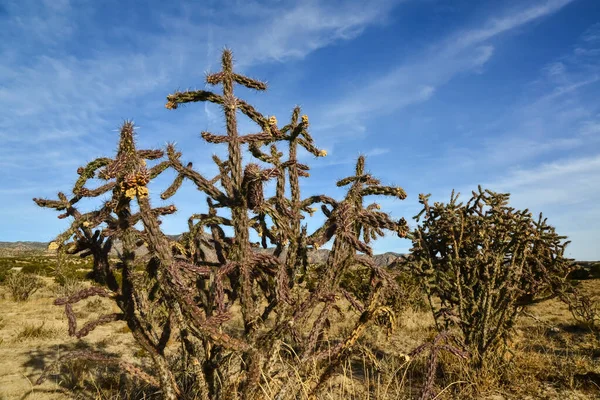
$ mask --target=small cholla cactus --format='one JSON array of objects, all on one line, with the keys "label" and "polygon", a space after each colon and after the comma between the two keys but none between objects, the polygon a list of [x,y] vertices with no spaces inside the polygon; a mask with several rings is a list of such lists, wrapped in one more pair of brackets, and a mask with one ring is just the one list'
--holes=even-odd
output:
[{"label": "small cholla cactus", "polygon": [[431,300],[435,297],[438,301],[429,301],[440,332],[456,325],[462,331],[464,342],[470,349],[474,366],[482,367],[488,359],[498,351],[502,351],[523,306],[555,296],[564,284],[564,279],[570,269],[571,261],[564,257],[564,251],[567,244],[541,216],[536,221],[527,210],[519,211],[508,206],[509,195],[491,192],[480,187],[466,204],[457,203],[458,194],[452,193],[449,204],[437,203],[432,206],[428,202],[429,195],[419,196],[423,208],[415,219],[423,218],[422,225],[416,228],[412,236],[413,244],[409,262],[425,287],[427,294]]}]

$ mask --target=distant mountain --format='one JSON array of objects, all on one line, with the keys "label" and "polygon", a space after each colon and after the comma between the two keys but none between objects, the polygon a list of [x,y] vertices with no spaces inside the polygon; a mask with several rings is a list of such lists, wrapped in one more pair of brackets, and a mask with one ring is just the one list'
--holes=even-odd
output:
[{"label": "distant mountain", "polygon": [[[12,257],[24,254],[37,253],[44,253],[48,252],[47,248],[49,244],[48,242],[18,241],[20,242],[0,242],[0,256],[7,256]],[[376,264],[380,266],[388,266],[402,258],[403,254],[392,252],[386,252],[386,253],[374,255],[373,258]],[[325,262],[329,254],[329,250],[325,249],[320,249],[313,251],[309,251],[309,261],[312,263],[318,263]],[[120,243],[118,242],[114,245],[112,253],[116,255],[121,249]],[[260,248],[255,251],[271,253],[275,250],[272,248],[264,249]],[[167,235],[171,240],[175,240],[179,239],[180,235]],[[142,250],[139,255],[142,256],[146,253]],[[209,258],[217,258],[209,256]]]},{"label": "distant mountain", "polygon": [[0,255],[14,255],[25,254],[35,252],[37,253],[46,251],[48,243],[27,241],[7,242],[0,241]]},{"label": "distant mountain", "polygon": [[0,249],[8,248],[9,249],[25,249],[34,250],[38,249],[45,250],[49,244],[45,242],[22,241],[12,242],[8,242],[0,241]]},{"label": "distant mountain", "polygon": [[[0,241],[0,256],[9,257],[15,257],[20,255],[43,254],[45,253],[50,254],[47,250],[48,242],[23,241],[11,242]],[[373,255],[376,265],[383,266],[393,266],[402,260],[406,255],[401,253],[391,252]],[[309,251],[309,261],[312,263],[320,263],[325,262],[329,254],[329,250],[325,249],[314,250]],[[598,261],[575,261],[582,269],[589,270],[592,266],[600,264]],[[207,258],[216,262],[216,257],[209,248],[202,249],[207,253]],[[118,241],[113,247],[112,254],[116,255],[121,249],[121,245]],[[275,249],[271,248],[266,249],[257,248],[256,251],[268,253],[272,253]],[[181,235],[166,235],[170,240],[178,240]],[[139,255],[144,256],[147,252],[143,250],[139,250]]]}]

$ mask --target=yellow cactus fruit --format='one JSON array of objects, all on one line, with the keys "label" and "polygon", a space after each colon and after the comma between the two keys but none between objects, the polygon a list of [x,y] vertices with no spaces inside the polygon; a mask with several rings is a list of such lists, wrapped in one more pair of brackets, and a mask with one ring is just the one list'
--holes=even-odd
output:
[{"label": "yellow cactus fruit", "polygon": [[309,124],[309,120],[307,115],[302,115],[301,120],[303,124],[307,125]]},{"label": "yellow cactus fruit", "polygon": [[125,192],[125,197],[131,199],[135,198],[137,192],[135,187],[134,187],[127,189]]},{"label": "yellow cactus fruit", "polygon": [[326,154],[328,154],[326,150],[320,150],[318,154],[319,156],[324,157],[328,155]]},{"label": "yellow cactus fruit", "polygon": [[91,226],[91,223],[88,221],[84,221],[82,225],[85,227],[87,227]]},{"label": "yellow cactus fruit", "polygon": [[50,250],[50,251],[58,249],[58,243],[57,243],[53,241],[54,242],[50,242],[48,246],[48,250]]},{"label": "yellow cactus fruit", "polygon": [[269,125],[275,125],[277,124],[277,120],[275,116],[271,116],[268,121]]},{"label": "yellow cactus fruit", "polygon": [[149,193],[148,188],[146,187],[138,187],[137,190],[138,195],[141,197],[147,197]]}]

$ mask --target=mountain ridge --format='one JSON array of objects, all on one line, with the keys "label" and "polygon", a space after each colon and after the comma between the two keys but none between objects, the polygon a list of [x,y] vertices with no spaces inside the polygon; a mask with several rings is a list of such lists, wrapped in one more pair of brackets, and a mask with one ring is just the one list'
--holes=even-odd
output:
[{"label": "mountain ridge", "polygon": [[[5,241],[0,241],[0,255],[12,257],[28,253],[48,253],[47,249],[50,242],[22,241],[9,242]],[[376,265],[383,266],[388,266],[392,264],[405,256],[405,254],[394,252],[385,252],[380,254],[376,254],[372,257]],[[325,262],[330,251],[327,249],[309,250],[309,261],[313,263]],[[259,248],[258,251],[270,253],[274,251],[274,247],[265,249]],[[181,235],[166,235],[173,240],[177,240]],[[117,251],[120,247],[118,242],[112,252],[116,255]]]}]

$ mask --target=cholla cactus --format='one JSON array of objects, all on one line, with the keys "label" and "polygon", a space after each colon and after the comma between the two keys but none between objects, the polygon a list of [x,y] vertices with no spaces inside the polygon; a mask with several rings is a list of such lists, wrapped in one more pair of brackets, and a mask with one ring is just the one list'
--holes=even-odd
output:
[{"label": "cholla cactus", "polygon": [[428,202],[429,195],[420,195],[420,201],[424,209],[414,218],[418,221],[423,215],[423,223],[414,231],[410,262],[425,287],[438,328],[441,332],[453,325],[458,326],[462,332],[465,344],[470,348],[474,365],[480,368],[489,357],[505,343],[523,306],[550,298],[559,294],[571,264],[563,255],[567,244],[541,216],[536,221],[527,210],[519,211],[508,206],[509,195],[491,192],[480,187],[466,204],[457,203],[458,195],[452,194],[449,204],[436,203],[432,206]]},{"label": "cholla cactus", "polygon": [[[73,221],[70,227],[55,240],[58,247],[63,246],[67,253],[93,257],[94,267],[92,276],[97,283],[106,285],[109,291],[96,287],[84,290],[70,297],[56,300],[55,305],[64,305],[69,323],[69,334],[79,338],[85,336],[98,326],[118,320],[125,320],[138,343],[151,355],[158,372],[158,378],[166,398],[175,398],[180,391],[173,383],[174,379],[163,353],[165,343],[155,343],[152,338],[162,337],[170,328],[168,323],[164,328],[162,334],[158,334],[150,322],[152,307],[145,298],[148,293],[136,285],[133,270],[136,249],[144,242],[149,241],[147,233],[139,231],[133,226],[144,216],[144,212],[131,214],[130,202],[136,198],[141,207],[147,202],[148,192],[145,185],[168,167],[164,162],[148,171],[144,159],[158,159],[164,154],[160,151],[136,150],[134,138],[134,124],[128,121],[123,124],[120,134],[120,141],[115,159],[99,158],[78,170],[80,177],[73,188],[74,197],[69,200],[65,194],[59,193],[59,200],[33,199],[38,205],[66,212],[58,218],[72,217]],[[72,305],[90,296],[112,297],[122,312],[105,315],[86,324],[79,330]],[[97,197],[112,190],[112,198],[98,210],[82,214],[74,205],[84,197]],[[109,253],[115,240],[121,241],[123,247],[116,265],[109,260]],[[84,187],[88,180],[96,176],[108,182],[95,190]],[[174,213],[174,206],[150,210],[144,209],[154,217]],[[137,373],[138,377],[150,383],[158,381],[144,373]],[[116,278],[117,269],[121,276],[121,282]],[[91,352],[82,358],[95,357]],[[131,371],[139,371],[132,366]]]},{"label": "cholla cactus", "polygon": [[[184,103],[206,101],[222,106],[226,123],[226,134],[202,133],[202,138],[209,143],[227,145],[228,159],[213,158],[219,170],[218,175],[209,179],[181,160],[182,155],[172,144],[166,147],[166,159],[149,169],[143,160],[163,157],[162,151],[136,151],[132,123],[123,125],[117,157],[97,159],[79,170],[80,177],[75,186],[73,200],[60,193],[60,201],[36,200],[38,204],[66,211],[65,215],[75,218],[71,228],[57,239],[58,244],[72,246],[71,252],[89,251],[104,279],[107,290],[99,288],[56,302],[66,308],[71,334],[82,336],[99,324],[121,319],[127,321],[137,342],[150,354],[155,368],[142,373],[132,365],[126,369],[152,385],[159,385],[166,399],[185,398],[191,392],[197,398],[261,398],[266,383],[278,397],[295,396],[301,388],[294,384],[297,371],[313,397],[352,353],[354,345],[369,324],[376,322],[392,328],[395,320],[394,312],[384,305],[385,292],[395,285],[389,274],[366,257],[357,257],[357,253],[371,256],[370,241],[382,235],[387,228],[404,238],[408,231],[405,219],[395,221],[372,205],[363,207],[364,196],[383,195],[404,199],[406,195],[401,188],[384,186],[364,170],[365,157],[358,158],[355,175],[337,182],[339,186],[350,185],[346,196],[341,202],[322,194],[302,199],[299,178],[308,176],[309,167],[298,161],[297,153],[299,145],[318,158],[327,154],[316,146],[308,130],[308,117],[295,107],[290,123],[279,129],[276,116],[266,117],[234,94],[234,83],[258,90],[266,90],[266,84],[234,73],[231,51],[225,50],[222,57],[222,71],[206,77],[207,84],[223,86],[222,94],[205,91],[176,92],[167,97],[166,109],[174,110]],[[177,172],[176,180],[160,195],[163,200],[173,196],[186,178],[207,196],[208,211],[190,216],[188,226],[180,241],[172,241],[161,232],[159,217],[174,212],[174,206],[153,209],[146,184],[167,168]],[[105,296],[114,299],[123,312],[102,317],[99,321],[77,331],[71,304],[91,295]],[[350,299],[358,313],[348,317],[355,328],[331,349],[322,340],[332,316],[339,311],[341,298]],[[315,290],[310,292],[302,284],[308,262],[308,250],[332,241],[333,247],[326,264],[326,271]],[[339,287],[342,275],[357,263],[370,269],[372,289],[364,299],[356,299]],[[81,198],[97,196],[112,190],[112,198],[100,210],[82,214],[73,207]],[[309,234],[301,222],[320,203],[327,220],[322,227]],[[259,125],[260,132],[242,135],[237,132],[237,110]],[[143,243],[148,248],[149,258],[144,272],[131,269],[137,247]],[[119,262],[114,266],[107,256],[111,243],[117,239],[124,245]],[[274,254],[256,251],[249,235],[253,228],[259,235],[262,247],[275,246]],[[166,343],[176,343],[172,350],[189,363],[167,363]],[[96,189],[85,189],[86,180],[97,176],[110,182]],[[277,180],[273,197],[265,198],[263,183],[271,179]],[[251,160],[244,164],[242,149],[246,144]],[[120,268],[123,278],[121,285],[115,278],[114,271]],[[319,309],[317,320],[309,323],[311,311]],[[131,214],[131,202],[138,204],[139,213]],[[144,230],[138,231],[133,225],[141,221]],[[234,310],[240,310],[241,318],[234,318]],[[232,228],[233,236],[226,235],[226,227]],[[286,160],[280,148],[287,146]],[[103,223],[106,227],[91,233]],[[219,216],[223,208],[230,212]]]}]

